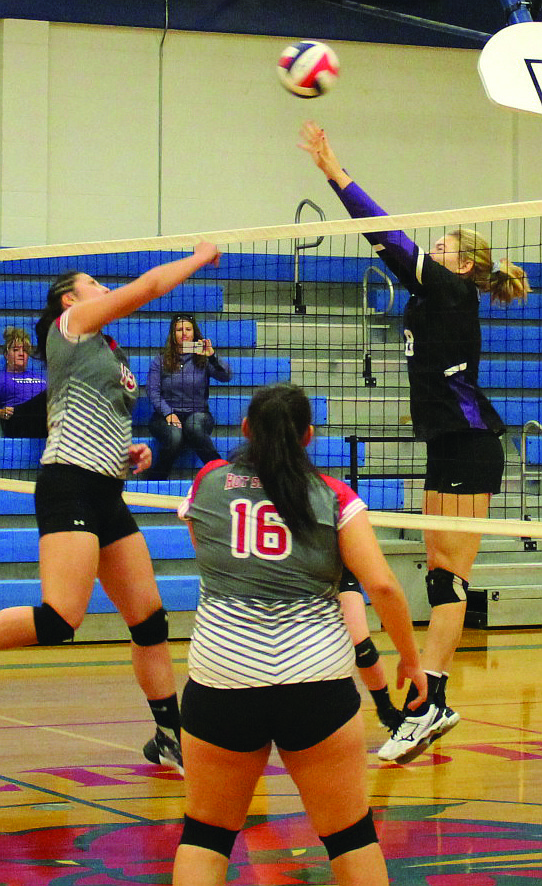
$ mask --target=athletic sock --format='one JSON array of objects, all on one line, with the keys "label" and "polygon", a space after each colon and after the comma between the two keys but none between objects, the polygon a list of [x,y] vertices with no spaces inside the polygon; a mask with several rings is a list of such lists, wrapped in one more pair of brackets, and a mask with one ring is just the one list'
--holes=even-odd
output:
[{"label": "athletic sock", "polygon": [[376,690],[369,690],[372,697],[375,703],[378,714],[384,713],[394,706],[389,695],[388,685],[383,688]]},{"label": "athletic sock", "polygon": [[443,672],[440,678],[437,689],[436,694],[436,702],[439,707],[444,708],[446,707],[446,687],[449,676],[449,673]]},{"label": "athletic sock", "polygon": [[431,704],[437,703],[436,695],[438,686],[442,675],[438,672],[430,671],[425,671],[428,681],[428,693],[427,700],[414,710],[408,709],[408,704],[416,698],[418,694],[418,690],[414,683],[411,684],[406,697],[403,709],[403,713],[410,717],[419,717],[425,715],[428,711]]},{"label": "athletic sock", "polygon": [[180,742],[180,730],[181,724],[179,706],[176,692],[170,696],[164,699],[148,700],[149,705],[157,726],[170,738]]}]

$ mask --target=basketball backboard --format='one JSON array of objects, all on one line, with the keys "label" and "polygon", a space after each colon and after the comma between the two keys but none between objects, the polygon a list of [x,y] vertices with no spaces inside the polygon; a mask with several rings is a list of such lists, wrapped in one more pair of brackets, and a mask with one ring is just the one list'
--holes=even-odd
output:
[{"label": "basketball backboard", "polygon": [[488,97],[496,104],[537,114],[542,114],[542,22],[523,22],[505,27],[490,38],[481,53],[478,64],[478,70]]}]

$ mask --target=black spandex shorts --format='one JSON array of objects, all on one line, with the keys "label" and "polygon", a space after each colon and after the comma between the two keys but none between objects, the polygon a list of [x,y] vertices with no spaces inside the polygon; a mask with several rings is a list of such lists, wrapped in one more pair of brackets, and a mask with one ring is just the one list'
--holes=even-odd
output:
[{"label": "black spandex shorts", "polygon": [[467,494],[499,493],[504,469],[504,454],[500,439],[492,431],[472,431],[456,432],[440,435],[427,443],[427,467],[424,488],[442,493]]},{"label": "black spandex shorts", "polygon": [[124,481],[109,477],[71,465],[52,464],[42,466],[38,473],[35,496],[36,515],[40,537],[46,534],[69,531],[81,531],[93,533],[98,537],[100,549],[140,530],[122,497]]},{"label": "black spandex shorts", "polygon": [[202,740],[232,751],[246,752],[260,749],[272,741],[280,748],[291,751],[304,750],[327,738],[352,718],[360,707],[360,697],[352,678],[239,689],[220,689],[208,687],[189,679],[182,696],[181,711],[182,729]]}]

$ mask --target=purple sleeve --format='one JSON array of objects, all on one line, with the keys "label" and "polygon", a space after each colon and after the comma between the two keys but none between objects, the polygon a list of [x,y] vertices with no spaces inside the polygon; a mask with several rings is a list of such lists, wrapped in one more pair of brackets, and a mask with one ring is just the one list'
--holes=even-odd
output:
[{"label": "purple sleeve", "polygon": [[214,353],[208,361],[209,376],[219,382],[225,383],[230,381],[232,377],[232,371],[228,364],[219,360]]},{"label": "purple sleeve", "polygon": [[154,409],[165,417],[171,413],[171,406],[161,397],[161,359],[158,357],[152,361],[149,371],[147,382],[147,395]]},{"label": "purple sleeve", "polygon": [[[363,234],[369,243],[374,247],[382,259],[407,285],[416,280],[416,270],[418,262],[419,250],[417,246],[404,232],[398,230]],[[333,179],[328,181],[330,185],[341,200],[352,218],[367,218],[375,216],[387,216],[386,212],[377,204],[353,181],[342,190]]]}]

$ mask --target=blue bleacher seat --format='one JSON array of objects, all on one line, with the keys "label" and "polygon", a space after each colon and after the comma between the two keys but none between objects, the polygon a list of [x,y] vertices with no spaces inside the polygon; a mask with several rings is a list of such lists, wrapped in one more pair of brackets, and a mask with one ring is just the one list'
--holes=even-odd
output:
[{"label": "blue bleacher seat", "polygon": [[[195,575],[157,575],[156,579],[164,607],[170,612],[179,611],[192,611],[196,610],[199,593],[199,578]],[[10,579],[0,581],[0,608],[16,605],[39,605],[41,598],[41,587],[38,579]],[[100,614],[117,612],[115,608],[97,581],[96,581],[87,612],[91,614]],[[127,640],[129,635],[127,630]]]},{"label": "blue bleacher seat", "polygon": [[536,326],[522,325],[495,325],[481,324],[482,344],[482,350],[483,354],[494,353],[540,353],[542,349],[542,329]]},{"label": "blue bleacher seat", "polygon": [[[179,480],[172,479],[164,481],[127,480],[125,486],[127,492],[157,494],[182,497],[186,496],[191,484],[191,480]],[[0,515],[34,515],[34,498],[33,494],[10,491],[1,491],[0,496]],[[146,505],[139,506],[131,505],[129,509],[136,513],[163,513],[164,509],[150,507]]]},{"label": "blue bleacher seat", "polygon": [[[233,372],[231,384],[237,386],[252,386],[256,387],[283,381],[289,381],[291,377],[291,362],[289,357],[262,356],[258,357],[236,357],[225,356],[224,359]],[[155,355],[151,356],[147,355],[130,355],[130,366],[140,385],[146,385],[150,364]],[[224,385],[211,379],[209,384],[217,386]]]},{"label": "blue bleacher seat", "polygon": [[528,421],[533,419],[538,421],[542,421],[542,400],[536,397],[492,397],[491,402],[506,425],[522,426]]},{"label": "blue bleacher seat", "polygon": [[[404,481],[399,479],[369,479],[359,480],[359,495],[372,510],[401,510],[404,506]],[[145,493],[157,495],[177,496],[179,499],[187,494],[191,484],[191,480],[167,480],[163,481],[127,480],[125,490],[130,493]],[[23,514],[34,514],[34,500],[33,495],[6,491],[0,495],[0,514],[10,515]],[[166,509],[157,508],[146,505],[130,505],[130,510],[135,513],[164,513],[164,510],[176,510],[173,506]]]},{"label": "blue bleacher seat", "polygon": [[[526,463],[529,465],[542,465],[542,437],[537,435],[526,437]],[[521,445],[521,439],[519,435],[511,437],[519,453]]]},{"label": "blue bleacher seat", "polygon": [[499,388],[513,389],[542,388],[542,362],[525,360],[484,359],[480,361],[478,381],[482,389]]},{"label": "blue bleacher seat", "polygon": [[[244,416],[246,416],[251,397],[238,395],[229,397],[225,394],[221,396],[209,396],[209,407],[217,425],[223,426],[240,425]],[[140,396],[136,403],[133,414],[133,426],[147,426],[153,411],[150,402],[146,396]],[[321,426],[327,424],[327,397],[310,397],[314,425]]]},{"label": "blue bleacher seat", "polygon": [[223,287],[219,285],[202,281],[194,283],[186,282],[174,288],[171,292],[140,307],[138,311],[150,311],[170,314],[186,312],[196,314],[196,319],[200,320],[197,315],[204,313],[220,313],[223,309]]},{"label": "blue bleacher seat", "polygon": [[[368,296],[368,304],[378,312],[384,311],[387,307],[389,300],[389,291],[381,286],[381,280],[379,286],[369,287]],[[403,316],[405,307],[410,295],[405,289],[396,289],[394,293],[394,302],[392,308],[388,312],[388,316]]]},{"label": "blue bleacher seat", "polygon": [[[112,323],[104,328],[104,332],[112,336],[123,348],[155,348],[159,350],[165,343],[169,329],[170,322],[169,318],[161,319],[150,319],[138,317],[129,317]],[[206,320],[201,323],[200,328],[204,337],[210,338],[217,349],[226,348],[254,348],[257,342],[257,325],[255,321],[245,320],[228,321],[224,320]],[[21,327],[29,332],[33,341],[35,341],[35,326],[38,316],[22,316],[12,315],[2,317],[3,324]]]},{"label": "blue bleacher seat", "polygon": [[542,300],[539,293],[530,293],[526,302],[521,302],[515,301],[506,307],[497,303],[492,303],[489,297],[482,297],[480,304],[479,315],[481,319],[504,320],[520,320],[525,321],[534,320],[538,321],[542,320]]},{"label": "blue bleacher seat", "polygon": [[[174,289],[169,293],[139,308],[140,311],[148,311],[163,312],[170,314],[178,312],[186,312],[198,314],[204,312],[210,312],[214,313],[223,311],[223,287],[212,283],[195,283],[187,282]],[[40,280],[4,280],[0,281],[0,310],[28,310],[39,311],[45,306],[49,282]],[[117,288],[119,284],[115,282],[110,285],[112,289]]]},{"label": "blue bleacher seat", "polygon": [[[25,469],[36,469],[45,443],[44,440],[22,438],[18,439],[0,438],[0,468],[3,473]],[[328,467],[349,467],[349,445],[345,443],[343,437],[334,437],[316,436],[309,445],[308,451],[315,464],[323,470]],[[220,454],[224,458],[243,443],[243,438],[237,437],[230,438],[214,437],[215,444]],[[176,463],[177,467],[190,468],[201,467],[200,462],[192,452],[186,452],[181,455]],[[152,437],[134,437],[134,442],[144,442],[151,446],[153,442]],[[363,465],[364,453],[364,443],[359,443],[358,454],[359,463]]]},{"label": "blue bleacher seat", "polygon": [[[542,320],[542,299],[539,293],[530,293],[526,302],[514,302],[508,306],[504,306],[497,303],[492,303],[488,294],[482,294],[479,309],[479,316],[481,320],[488,319],[501,321],[518,320]],[[375,286],[369,289],[369,295],[368,299],[369,305],[377,311],[383,311],[387,306],[389,299],[389,293],[387,289]],[[396,289],[393,306],[389,312],[389,316],[403,316],[404,310],[410,295],[405,289]]]},{"label": "blue bleacher seat", "polygon": [[[193,559],[195,555],[187,527],[180,522],[176,525],[150,526],[143,526],[141,530],[146,540],[152,558],[157,560],[184,559]],[[0,528],[0,562],[38,562],[38,528]]]},{"label": "blue bleacher seat", "polygon": [[404,507],[404,480],[400,479],[373,479],[369,478],[358,481],[358,494],[371,510],[402,510]]},{"label": "blue bleacher seat", "polygon": [[10,470],[19,470],[37,467],[46,441],[42,439],[16,438],[0,438],[0,465],[3,471]]},{"label": "blue bleacher seat", "polygon": [[[308,453],[315,465],[319,467],[323,472],[330,467],[349,467],[349,444],[345,443],[343,437],[332,437],[316,436],[311,442],[307,448]],[[244,443],[244,438],[238,437],[223,438],[219,437],[213,437],[217,449],[222,458],[226,458]],[[200,460],[191,452],[183,452],[175,464],[179,467],[185,468],[201,468]],[[358,461],[361,466],[364,462],[365,444],[358,443]],[[146,437],[136,437],[133,442],[145,442],[152,447],[153,443],[152,438]]]},{"label": "blue bleacher seat", "polygon": [[[158,264],[191,255],[192,251],[176,252],[155,250],[105,255],[87,255],[66,257],[18,260],[3,263],[4,274],[31,276],[45,276],[50,279],[70,268],[74,268],[99,279],[119,277],[135,277]],[[266,280],[291,282],[294,278],[294,259],[292,255],[264,253],[255,253],[249,250],[245,253],[232,252],[223,254],[218,268],[208,266],[197,272],[192,279]],[[308,282],[346,282],[361,283],[366,269],[369,265],[381,264],[377,258],[366,258],[322,256],[317,257],[302,255],[300,259],[300,280]]]}]

